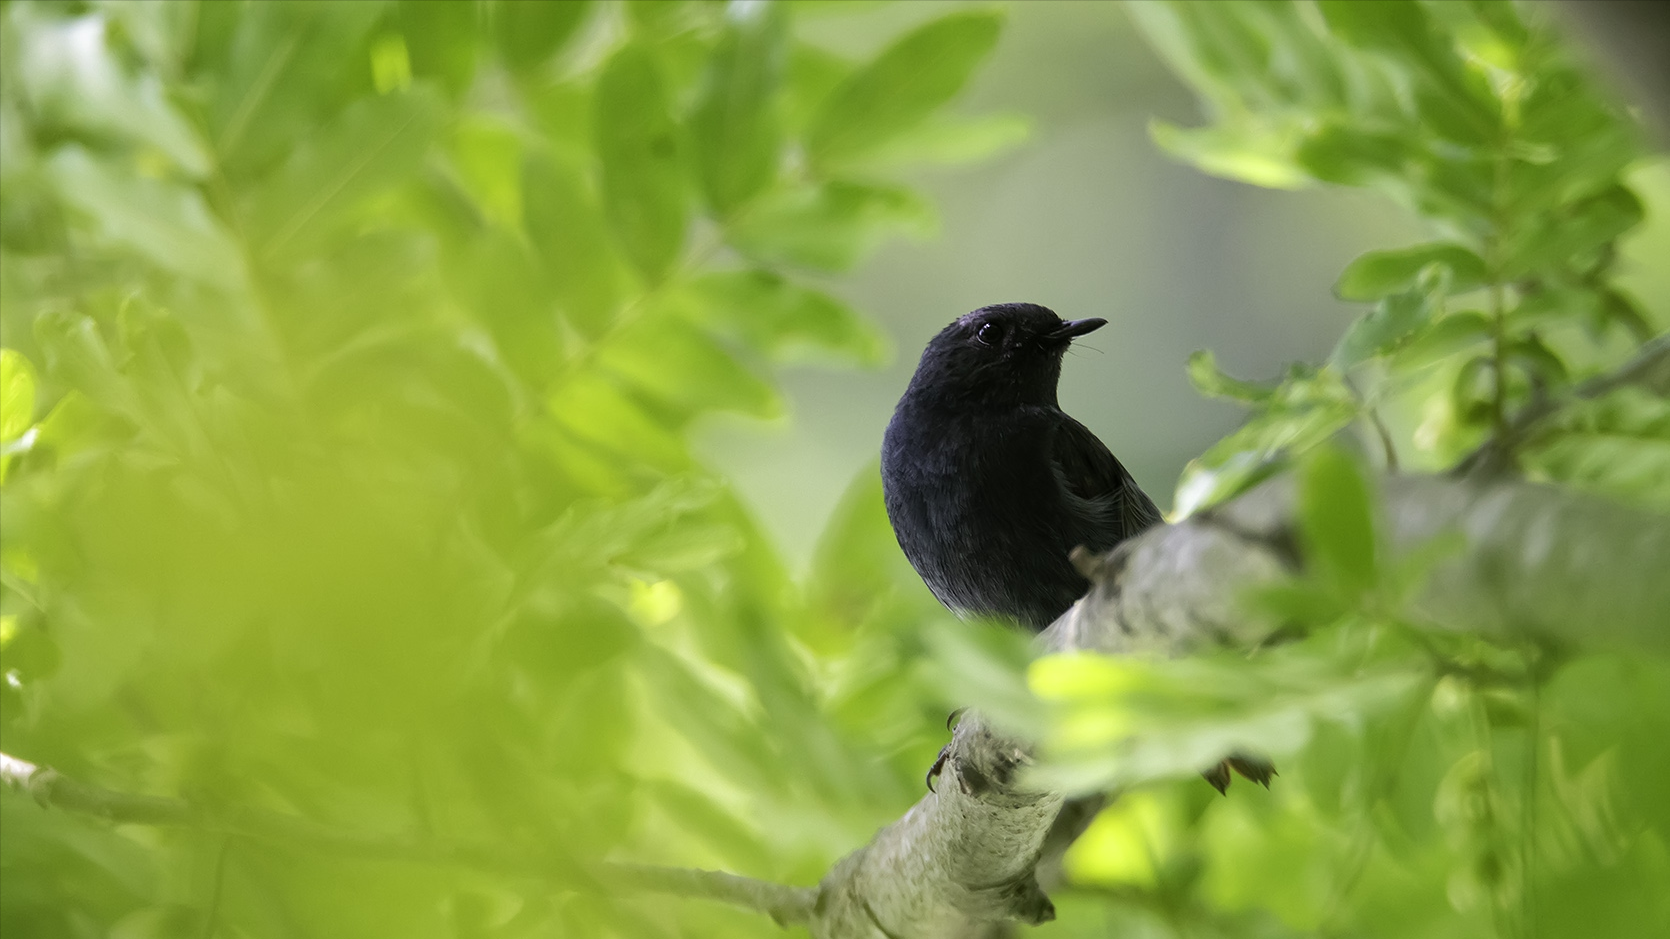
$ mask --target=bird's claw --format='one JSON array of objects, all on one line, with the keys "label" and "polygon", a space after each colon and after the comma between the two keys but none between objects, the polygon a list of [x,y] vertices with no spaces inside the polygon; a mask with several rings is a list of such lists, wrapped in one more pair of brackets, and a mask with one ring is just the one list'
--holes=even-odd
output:
[{"label": "bird's claw", "polygon": [[941,773],[949,757],[951,745],[947,744],[941,750],[926,774],[925,781],[927,789],[931,792],[936,792],[935,781]]},{"label": "bird's claw", "polygon": [[1232,778],[1231,770],[1243,777],[1264,787],[1269,788],[1271,778],[1277,775],[1274,765],[1265,759],[1235,753],[1201,774],[1221,794],[1226,794]]}]

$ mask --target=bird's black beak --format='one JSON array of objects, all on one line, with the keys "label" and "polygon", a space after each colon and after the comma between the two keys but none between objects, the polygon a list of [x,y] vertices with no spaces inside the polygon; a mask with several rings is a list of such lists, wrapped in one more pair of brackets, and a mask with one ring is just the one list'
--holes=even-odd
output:
[{"label": "bird's black beak", "polygon": [[1086,318],[1064,322],[1058,327],[1044,335],[1045,339],[1052,342],[1069,342],[1073,339],[1098,329],[1108,322],[1103,318]]}]

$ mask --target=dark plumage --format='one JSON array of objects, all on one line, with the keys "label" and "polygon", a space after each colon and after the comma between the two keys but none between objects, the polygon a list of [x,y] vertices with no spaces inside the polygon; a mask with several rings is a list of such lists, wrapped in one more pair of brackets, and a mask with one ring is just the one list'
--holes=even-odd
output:
[{"label": "dark plumage", "polygon": [[[887,512],[903,552],[939,600],[958,614],[1001,616],[1034,631],[1043,630],[1087,591],[1089,584],[1068,559],[1073,548],[1081,545],[1100,553],[1162,521],[1159,511],[1117,459],[1089,430],[1059,409],[1056,393],[1063,355],[1074,338],[1106,325],[1103,319],[1063,321],[1051,310],[1034,304],[1010,303],[980,308],[954,321],[930,341],[886,431],[881,466]],[[1221,793],[1228,787],[1231,770],[1267,786],[1275,768],[1260,758],[1236,753],[1204,774]],[[1094,814],[1100,799],[1076,800],[1056,823],[1068,844]],[[946,758],[947,748],[929,771],[929,786]]]},{"label": "dark plumage", "polygon": [[958,614],[1002,616],[1035,631],[1043,629],[1085,592],[1089,585],[1068,559],[1075,545],[1101,552],[1161,521],[1159,511],[1117,459],[1089,430],[1059,409],[1056,396],[1062,358],[1072,339],[1106,324],[1101,318],[1063,322],[1052,310],[1034,304],[1012,303],[984,307],[957,319],[930,341],[885,433],[881,467],[888,515],[904,553],[941,602]]}]

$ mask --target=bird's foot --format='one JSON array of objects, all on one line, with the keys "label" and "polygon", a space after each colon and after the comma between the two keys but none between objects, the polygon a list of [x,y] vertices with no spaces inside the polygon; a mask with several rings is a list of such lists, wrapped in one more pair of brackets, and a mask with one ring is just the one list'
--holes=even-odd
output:
[{"label": "bird's foot", "polygon": [[951,752],[951,744],[946,744],[941,750],[925,776],[925,784],[930,792],[936,791],[935,786],[936,779],[940,776]]},{"label": "bird's foot", "polygon": [[1240,754],[1233,754],[1202,774],[1205,779],[1222,794],[1227,794],[1227,790],[1232,779],[1231,770],[1251,781],[1268,788],[1272,777],[1277,775],[1274,765],[1265,759]]}]

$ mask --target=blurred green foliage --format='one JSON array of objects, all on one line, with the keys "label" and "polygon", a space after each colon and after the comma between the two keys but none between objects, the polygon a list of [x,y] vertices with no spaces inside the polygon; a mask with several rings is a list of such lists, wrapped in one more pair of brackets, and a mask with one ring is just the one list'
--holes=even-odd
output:
[{"label": "blurred green foliage", "polygon": [[232,936],[743,935],[777,931],[767,918],[710,904],[606,896],[573,871],[602,857],[698,866],[805,884],[917,798],[945,713],[918,673],[917,625],[942,615],[894,549],[874,481],[858,483],[808,578],[797,583],[725,485],[693,457],[684,432],[707,413],[779,414],[773,370],[787,363],[873,364],[887,351],[880,331],[815,283],[854,265],[886,237],[932,230],[932,209],[896,179],[899,166],[980,156],[1017,139],[1013,119],[955,119],[940,112],[995,42],[1000,15],[963,7],[898,37],[871,61],[848,61],[805,40],[839,4],[687,3],[491,2],[7,3],[0,11],[0,239],[4,469],[3,726],[5,750],[110,788],[291,812],[351,833],[484,845],[525,860],[519,875],[340,857],[206,833],[115,827],[4,795],[0,927],[8,935]]}]

